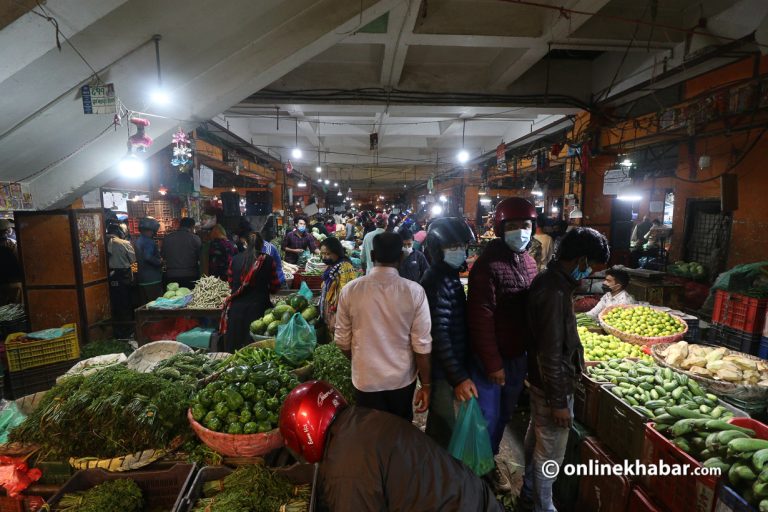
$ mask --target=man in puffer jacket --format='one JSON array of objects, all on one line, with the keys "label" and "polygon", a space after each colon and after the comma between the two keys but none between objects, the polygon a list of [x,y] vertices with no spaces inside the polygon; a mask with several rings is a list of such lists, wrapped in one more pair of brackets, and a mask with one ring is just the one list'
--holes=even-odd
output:
[{"label": "man in puffer jacket", "polygon": [[425,432],[444,448],[448,447],[455,423],[454,398],[463,401],[477,396],[477,391],[469,375],[467,360],[469,349],[466,319],[466,297],[459,276],[460,269],[466,268],[467,245],[475,239],[472,231],[462,220],[455,218],[440,218],[430,225],[426,239],[426,250],[434,264],[425,272],[421,282],[428,300],[432,323],[432,391],[428,418]]},{"label": "man in puffer jacket", "polygon": [[[527,291],[537,273],[537,263],[526,251],[529,244],[537,215],[534,206],[524,198],[507,198],[497,205],[494,218],[494,232],[498,238],[492,240],[472,267],[469,278],[468,319],[473,359],[471,367],[471,377],[477,388],[479,396],[478,401],[487,422],[494,455],[498,453],[504,429],[516,407],[523,385],[527,368],[525,350],[530,335],[527,326],[526,305]],[[500,492],[512,490],[507,477],[496,468],[490,476],[494,487]]]}]

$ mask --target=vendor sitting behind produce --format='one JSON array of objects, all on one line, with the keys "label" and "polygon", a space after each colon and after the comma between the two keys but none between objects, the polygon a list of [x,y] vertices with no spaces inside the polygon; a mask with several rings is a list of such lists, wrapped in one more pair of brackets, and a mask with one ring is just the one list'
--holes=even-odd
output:
[{"label": "vendor sitting behind produce", "polygon": [[606,276],[602,286],[602,290],[606,292],[596,306],[590,310],[587,314],[596,319],[605,308],[610,306],[636,303],[635,299],[624,289],[628,286],[630,279],[629,275],[626,271],[619,268],[614,267],[605,271]]}]

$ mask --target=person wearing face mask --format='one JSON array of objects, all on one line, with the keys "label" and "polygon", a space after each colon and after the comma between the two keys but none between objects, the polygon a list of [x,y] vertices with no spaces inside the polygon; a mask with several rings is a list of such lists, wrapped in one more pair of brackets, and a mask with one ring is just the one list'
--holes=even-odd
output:
[{"label": "person wearing face mask", "polygon": [[[508,198],[499,203],[494,214],[494,233],[497,237],[490,242],[472,267],[469,277],[468,320],[472,354],[471,377],[477,388],[479,404],[487,421],[494,456],[498,453],[504,430],[515,408],[522,389],[526,373],[525,347],[529,337],[525,312],[527,291],[537,272],[536,262],[527,251],[537,214],[533,204],[522,198]],[[509,480],[497,467],[490,475],[491,482],[498,492],[507,492],[512,488]]]},{"label": "person wearing face mask", "polygon": [[636,302],[633,296],[626,291],[630,278],[629,274],[625,270],[615,267],[605,271],[606,276],[602,286],[602,288],[605,293],[596,306],[590,310],[587,314],[596,319],[604,309],[609,306],[628,304],[633,304]]},{"label": "person wearing face mask", "polygon": [[425,248],[434,264],[427,270],[421,281],[429,303],[432,326],[432,394],[425,432],[441,446],[448,448],[455,423],[454,402],[467,400],[478,395],[475,385],[470,377],[468,363],[469,344],[466,315],[466,296],[458,273],[466,268],[467,246],[476,239],[468,225],[458,218],[441,218],[431,224],[428,231]]},{"label": "person wearing face mask", "polygon": [[337,307],[340,294],[342,290],[346,285],[357,277],[357,273],[350,260],[346,257],[346,252],[338,238],[330,237],[320,243],[320,255],[323,262],[327,267],[323,274],[323,282],[320,297],[320,310],[321,318],[327,327],[329,338],[329,342],[333,342],[333,337]]},{"label": "person wearing face mask", "polygon": [[420,282],[424,274],[430,266],[423,252],[414,250],[414,237],[412,232],[407,229],[401,229],[398,233],[402,240],[403,244],[403,258],[400,264],[399,271],[400,276],[415,282]]},{"label": "person wearing face mask", "polygon": [[297,264],[300,256],[305,250],[309,250],[310,252],[319,253],[315,237],[307,232],[307,220],[303,217],[297,217],[295,220],[295,229],[285,235],[282,245],[285,256],[285,261],[292,264]]},{"label": "person wearing face mask", "polygon": [[577,227],[563,237],[554,258],[543,273],[537,276],[530,288],[526,308],[531,335],[528,350],[528,371],[531,417],[524,444],[526,466],[520,505],[523,509],[539,512],[556,512],[552,499],[552,487],[554,479],[546,475],[545,466],[553,460],[562,464],[573,416],[573,385],[585,367],[582,345],[579,338],[573,306],[573,294],[582,279],[591,275],[591,263],[605,263],[610,255],[607,239],[594,229]]}]

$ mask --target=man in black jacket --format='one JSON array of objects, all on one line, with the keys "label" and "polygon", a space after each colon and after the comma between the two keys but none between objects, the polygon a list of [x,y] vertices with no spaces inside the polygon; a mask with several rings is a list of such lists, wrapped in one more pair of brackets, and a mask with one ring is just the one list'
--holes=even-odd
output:
[{"label": "man in black jacket", "polygon": [[426,272],[421,281],[428,300],[432,323],[432,355],[435,362],[432,366],[432,393],[425,433],[443,447],[448,448],[455,423],[454,398],[463,401],[477,395],[477,391],[469,375],[467,360],[469,345],[466,317],[466,296],[458,274],[465,266],[467,246],[474,238],[474,234],[464,222],[456,218],[441,218],[430,224],[424,247],[434,264]]},{"label": "man in black jacket", "polygon": [[296,456],[311,464],[319,463],[318,480],[319,502],[333,512],[391,511],[490,512],[503,512],[491,489],[465,465],[454,458],[410,422],[386,412],[347,405],[346,400],[335,388],[322,381],[310,381],[299,385],[289,393],[280,412],[279,427],[287,448]]},{"label": "man in black jacket", "polygon": [[546,270],[535,278],[529,290],[527,312],[532,341],[528,349],[528,378],[530,385],[531,418],[524,444],[526,464],[525,477],[521,497],[524,506],[537,512],[556,512],[552,501],[552,486],[556,477],[550,473],[555,460],[559,466],[563,460],[573,415],[573,386],[584,367],[583,348],[579,339],[573,307],[573,294],[580,280],[591,274],[591,263],[606,263],[609,257],[607,238],[593,229],[579,227],[567,233],[561,240],[554,260],[549,263]]}]

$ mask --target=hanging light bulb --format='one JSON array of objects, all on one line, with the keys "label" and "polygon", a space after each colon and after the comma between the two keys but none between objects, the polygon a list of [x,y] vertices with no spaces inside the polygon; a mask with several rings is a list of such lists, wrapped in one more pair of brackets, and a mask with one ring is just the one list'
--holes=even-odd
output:
[{"label": "hanging light bulb", "polygon": [[534,185],[531,192],[534,196],[540,197],[544,195],[542,187],[539,185],[538,181],[535,181]]},{"label": "hanging light bulb", "polygon": [[484,196],[488,194],[488,191],[486,186],[484,185],[479,188],[478,193],[479,196]]},{"label": "hanging light bulb", "polygon": [[490,197],[484,196],[480,198],[479,202],[483,205],[490,205],[492,201]]},{"label": "hanging light bulb", "polygon": [[157,75],[157,86],[151,93],[150,98],[152,102],[158,105],[166,105],[171,102],[170,96],[167,91],[163,86],[162,81],[160,57],[160,50],[159,46],[162,35],[156,34],[153,37],[155,47]]},{"label": "hanging light bulb", "polygon": [[347,195],[351,196],[352,195],[352,191],[351,186],[348,188]]},{"label": "hanging light bulb", "polygon": [[125,177],[134,178],[142,176],[145,172],[146,167],[144,162],[131,152],[130,152],[125,156],[123,157],[119,163],[119,170]]},{"label": "hanging light bulb", "polygon": [[330,183],[331,182],[327,179],[325,179],[324,182],[325,185],[329,185]]},{"label": "hanging light bulb", "polygon": [[432,215],[437,216],[441,215],[443,212],[443,208],[440,204],[435,204],[431,209],[431,211]]},{"label": "hanging light bulb", "polygon": [[303,178],[298,181],[297,186],[300,188],[305,188],[307,185],[306,180],[305,182]]},{"label": "hanging light bulb", "polygon": [[235,193],[236,192],[237,192],[236,188],[234,186],[231,188],[231,192]]},{"label": "hanging light bulb", "polygon": [[458,152],[456,157],[458,162],[461,164],[464,164],[468,162],[470,158],[469,152],[465,150],[465,140],[466,118],[463,122],[462,133],[462,149]]},{"label": "hanging light bulb", "polygon": [[338,182],[334,182],[334,187],[338,188],[339,184],[338,186]]},{"label": "hanging light bulb", "polygon": [[444,195],[440,195],[439,197],[439,201],[445,203],[443,202],[447,202],[447,197]]},{"label": "hanging light bulb", "polygon": [[295,146],[292,151],[291,154],[294,159],[301,159],[303,155],[303,153],[298,144],[298,119],[296,119],[295,130]]},{"label": "hanging light bulb", "polygon": [[168,193],[168,189],[162,184],[160,184],[160,186],[158,190],[158,193],[163,196],[164,196]]},{"label": "hanging light bulb", "polygon": [[322,171],[322,167],[319,165],[315,167],[317,168],[315,169],[317,173],[321,173]]},{"label": "hanging light bulb", "polygon": [[342,190],[339,190],[336,195],[339,197],[341,197],[343,195],[341,191]]}]

